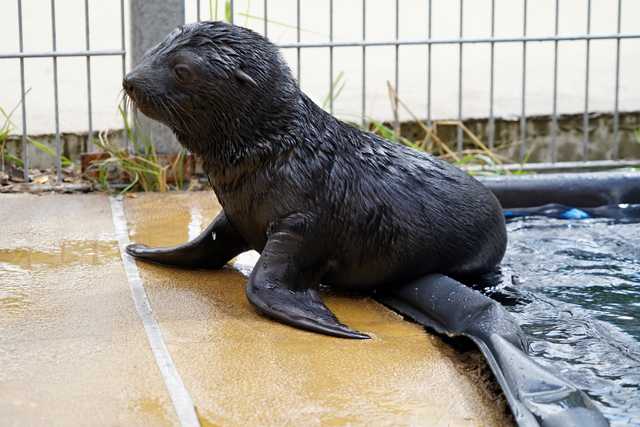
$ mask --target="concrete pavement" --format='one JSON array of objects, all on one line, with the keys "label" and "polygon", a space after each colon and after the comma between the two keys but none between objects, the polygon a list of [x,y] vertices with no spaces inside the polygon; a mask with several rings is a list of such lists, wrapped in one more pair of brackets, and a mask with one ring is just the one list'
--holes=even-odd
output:
[{"label": "concrete pavement", "polygon": [[[503,425],[511,423],[495,396],[472,372],[478,367],[469,365],[441,340],[371,300],[326,296],[327,305],[346,323],[375,337],[364,341],[341,340],[293,329],[260,316],[244,298],[245,276],[232,268],[216,271],[187,271],[147,264],[137,263],[153,312],[176,369],[190,395],[202,425]],[[0,245],[0,425],[175,425],[180,424],[134,305],[117,246],[108,196],[96,195],[1,195],[0,214],[3,218]],[[192,193],[141,194],[125,199],[124,205],[131,241],[154,245],[173,245],[187,240],[201,231],[220,208],[211,192]]]}]

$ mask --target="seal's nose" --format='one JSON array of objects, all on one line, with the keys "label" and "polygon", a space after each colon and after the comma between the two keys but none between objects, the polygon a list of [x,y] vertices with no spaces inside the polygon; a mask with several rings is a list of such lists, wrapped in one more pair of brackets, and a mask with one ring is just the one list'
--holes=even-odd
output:
[{"label": "seal's nose", "polygon": [[131,93],[132,92],[134,88],[133,81],[130,74],[127,74],[123,79],[122,84],[123,88],[127,93]]}]

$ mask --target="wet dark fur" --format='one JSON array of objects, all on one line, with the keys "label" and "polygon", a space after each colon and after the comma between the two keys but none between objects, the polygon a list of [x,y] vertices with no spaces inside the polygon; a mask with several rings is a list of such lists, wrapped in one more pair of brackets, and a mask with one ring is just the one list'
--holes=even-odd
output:
[{"label": "wet dark fur", "polygon": [[[506,244],[505,224],[500,206],[493,194],[475,179],[453,166],[432,156],[383,139],[344,123],[322,110],[300,91],[275,46],[253,31],[217,22],[187,25],[175,31],[163,42],[148,53],[141,65],[129,75],[125,87],[142,112],[170,126],[182,144],[202,158],[211,183],[229,221],[250,247],[260,252],[273,231],[285,227],[304,239],[304,249],[294,261],[300,271],[314,271],[312,281],[352,289],[368,290],[384,285],[393,285],[430,273],[440,273],[458,277],[479,275],[494,270],[503,257]],[[177,57],[186,58],[193,67],[190,84],[178,84],[170,69]]]}]

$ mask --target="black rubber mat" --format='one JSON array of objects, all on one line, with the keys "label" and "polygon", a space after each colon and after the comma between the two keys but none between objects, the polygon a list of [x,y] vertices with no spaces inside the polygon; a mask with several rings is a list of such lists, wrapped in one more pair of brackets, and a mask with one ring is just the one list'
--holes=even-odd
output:
[{"label": "black rubber mat", "polygon": [[514,318],[497,302],[477,291],[447,276],[434,274],[419,279],[391,292],[377,297],[379,301],[403,315],[428,328],[451,337],[462,336],[470,338],[480,349],[504,393],[518,426],[577,426],[584,427],[607,426],[608,422],[585,393],[556,373],[538,364],[528,356],[524,335]]}]

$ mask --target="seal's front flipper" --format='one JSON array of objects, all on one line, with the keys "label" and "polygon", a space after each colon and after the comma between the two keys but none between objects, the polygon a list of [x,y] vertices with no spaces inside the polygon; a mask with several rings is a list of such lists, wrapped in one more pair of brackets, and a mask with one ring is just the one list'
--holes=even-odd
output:
[{"label": "seal's front flipper", "polygon": [[301,236],[289,231],[281,231],[271,234],[258,262],[254,268],[247,284],[246,292],[249,300],[258,310],[275,319],[296,327],[338,337],[360,339],[371,338],[365,334],[353,330],[338,321],[334,314],[325,306],[316,290],[310,287],[318,285],[322,271],[318,271],[317,260],[313,253],[313,245],[305,245]]},{"label": "seal's front flipper", "polygon": [[269,282],[263,282],[250,279],[247,286],[247,297],[255,305],[258,310],[271,317],[282,322],[299,328],[334,336],[346,338],[367,339],[368,335],[353,330],[338,321],[334,314],[325,306],[317,292],[312,289],[299,290],[295,291]]},{"label": "seal's front flipper", "polygon": [[186,244],[168,248],[150,248],[141,244],[131,244],[126,249],[127,253],[135,258],[157,263],[187,268],[220,268],[236,255],[249,249],[246,242],[229,222],[223,210],[200,235]]}]

